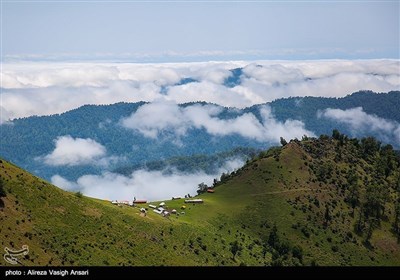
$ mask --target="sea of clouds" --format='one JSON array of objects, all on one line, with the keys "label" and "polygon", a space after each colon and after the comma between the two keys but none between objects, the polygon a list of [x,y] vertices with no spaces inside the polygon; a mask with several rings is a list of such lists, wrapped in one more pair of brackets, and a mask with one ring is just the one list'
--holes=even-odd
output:
[{"label": "sea of clouds", "polygon": [[[326,60],[304,61],[265,61],[249,62],[245,61],[223,62],[144,64],[124,63],[100,63],[24,62],[4,63],[1,75],[2,84],[1,103],[1,122],[11,119],[36,115],[46,115],[64,112],[86,104],[109,104],[119,102],[154,101],[160,98],[177,103],[183,103],[195,101],[203,101],[225,106],[241,108],[274,100],[280,98],[294,96],[308,96],[341,97],[359,90],[368,90],[383,92],[400,89],[399,60]],[[231,69],[244,68],[238,85],[231,87],[224,86],[225,79],[231,75]],[[185,78],[192,78],[198,82],[184,84],[178,83]]]}]

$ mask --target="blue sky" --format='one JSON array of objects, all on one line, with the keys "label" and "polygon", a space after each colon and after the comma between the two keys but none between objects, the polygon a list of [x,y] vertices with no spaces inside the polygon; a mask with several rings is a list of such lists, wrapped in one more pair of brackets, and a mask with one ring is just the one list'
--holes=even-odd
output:
[{"label": "blue sky", "polygon": [[81,60],[90,59],[107,59],[141,61],[196,61],[208,59],[309,59],[332,58],[399,58],[399,1],[331,1],[327,2],[317,1],[219,2],[140,2],[128,1],[114,2],[44,1],[40,2],[28,1],[2,1],[2,51],[4,59],[21,58],[54,60],[71,59]]}]

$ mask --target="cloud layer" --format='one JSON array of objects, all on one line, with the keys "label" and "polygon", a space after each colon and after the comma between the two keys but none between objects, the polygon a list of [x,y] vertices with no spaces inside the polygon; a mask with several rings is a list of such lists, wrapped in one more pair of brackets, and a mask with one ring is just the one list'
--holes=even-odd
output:
[{"label": "cloud layer", "polygon": [[187,194],[195,195],[199,183],[203,182],[212,186],[213,179],[219,177],[222,172],[232,171],[240,167],[243,163],[241,160],[233,159],[226,162],[224,166],[215,174],[211,175],[200,172],[190,174],[179,172],[168,172],[158,171],[138,170],[134,172],[129,176],[124,176],[116,173],[106,172],[100,175],[85,175],[81,177],[75,182],[69,181],[59,175],[55,175],[51,178],[51,182],[55,185],[69,191],[80,191],[85,195],[96,198],[112,200],[131,200],[134,196],[138,199],[145,199],[152,201],[170,199],[174,196],[183,196]]},{"label": "cloud layer", "polygon": [[318,113],[318,117],[328,118],[340,123],[347,125],[355,136],[359,134],[370,132],[379,133],[379,138],[383,139],[387,141],[390,139],[394,139],[394,142],[400,143],[400,125],[398,122],[384,119],[379,117],[375,115],[370,115],[364,112],[362,107],[358,107],[354,108],[345,110],[329,108]]},{"label": "cloud layer", "polygon": [[185,135],[189,129],[203,129],[209,134],[213,136],[225,136],[235,134],[247,138],[259,141],[278,142],[281,136],[290,139],[297,137],[298,138],[304,135],[313,136],[314,134],[304,128],[304,123],[297,120],[287,120],[284,122],[277,121],[272,115],[270,107],[265,105],[260,108],[260,112],[262,119],[262,123],[251,113],[246,113],[237,117],[228,119],[224,119],[217,117],[221,112],[221,108],[214,105],[192,105],[184,107],[180,107],[174,103],[159,100],[153,103],[143,105],[129,117],[122,120],[123,126],[137,131],[150,138],[156,138],[162,136],[165,132],[170,133],[174,133],[177,138]]},{"label": "cloud layer", "polygon": [[[226,62],[143,64],[121,63],[42,63],[24,62],[3,64],[2,81],[2,122],[8,119],[37,115],[45,115],[64,112],[86,104],[107,104],[119,102],[153,101],[162,98],[178,103],[197,101],[205,101],[221,105],[241,108],[271,101],[278,98],[294,96],[312,96],[341,97],[359,90],[370,90],[381,92],[400,89],[399,60],[358,60],[354,61],[344,60],[318,60],[316,61],[268,61],[248,62],[244,61]],[[230,69],[243,68],[238,85],[230,88],[224,85],[224,80],[231,75]],[[178,83],[185,78],[192,78],[199,81],[185,84]]]},{"label": "cloud layer", "polygon": [[84,139],[82,138],[74,138],[68,135],[58,137],[55,141],[55,149],[49,154],[43,157],[44,162],[49,165],[56,166],[63,166],[61,165],[72,166],[90,164],[98,165],[99,164],[105,165],[109,160],[105,158],[106,152],[106,148],[102,145],[95,141],[89,138]]}]

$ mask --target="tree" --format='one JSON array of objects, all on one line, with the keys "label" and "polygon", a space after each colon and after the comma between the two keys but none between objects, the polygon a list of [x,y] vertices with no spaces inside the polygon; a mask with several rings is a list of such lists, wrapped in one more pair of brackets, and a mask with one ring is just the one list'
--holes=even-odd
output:
[{"label": "tree", "polygon": [[324,227],[326,228],[328,224],[328,223],[331,219],[329,208],[327,205],[325,209],[324,220]]},{"label": "tree", "polygon": [[319,140],[324,141],[328,141],[330,139],[328,135],[322,134],[321,134],[319,138]]},{"label": "tree", "polygon": [[366,200],[364,204],[364,213],[366,218],[372,217],[376,218],[379,223],[381,217],[384,213],[386,203],[389,198],[389,194],[388,190],[385,186],[381,185],[368,185],[366,191],[366,197],[365,195]]},{"label": "tree", "polygon": [[334,129],[332,133],[332,138],[336,140],[340,140],[341,135],[339,131],[336,129]]},{"label": "tree", "polygon": [[6,196],[5,189],[4,191],[5,184],[2,178],[0,176],[0,197],[4,197]]},{"label": "tree", "polygon": [[331,178],[333,171],[333,165],[329,162],[321,162],[321,164],[317,165],[316,168],[315,174],[318,180],[326,183],[326,180]]},{"label": "tree", "polygon": [[400,243],[400,198],[396,201],[395,208],[395,218],[393,224],[393,230],[395,233],[397,237],[397,242]]},{"label": "tree", "polygon": [[365,225],[364,221],[363,216],[364,218],[363,212],[364,214],[363,208],[362,204],[360,210],[359,215],[356,226],[355,225],[356,233],[361,235],[362,233],[363,228],[364,230],[364,223]]},{"label": "tree", "polygon": [[400,191],[400,174],[399,174],[395,188],[399,193]]},{"label": "tree", "polygon": [[303,249],[299,246],[297,245],[292,248],[292,255],[300,260],[301,263],[303,259]]},{"label": "tree", "polygon": [[350,138],[350,143],[357,148],[359,148],[360,144],[358,139],[356,138],[352,138],[351,140]]},{"label": "tree", "polygon": [[334,129],[332,133],[332,138],[339,141],[339,146],[343,146],[346,141],[347,143],[348,137],[343,134],[342,134],[336,129]]},{"label": "tree", "polygon": [[229,174],[223,172],[221,175],[220,180],[221,183],[223,183],[229,178]]},{"label": "tree", "polygon": [[379,151],[380,150],[381,142],[377,141],[374,137],[367,137],[361,139],[361,150],[362,154],[361,156],[366,160],[371,162],[371,159],[373,159]]},{"label": "tree", "polygon": [[79,198],[82,198],[83,196],[82,192],[79,191],[75,193],[75,196]]},{"label": "tree", "polygon": [[378,175],[384,176],[386,178],[390,175],[396,170],[398,169],[398,163],[396,159],[396,155],[394,151],[393,146],[389,145],[386,145],[381,148],[379,161],[377,163],[376,170],[377,168]]},{"label": "tree", "polygon": [[263,243],[262,250],[263,258],[265,258],[266,254],[268,251],[267,245],[264,241]]},{"label": "tree", "polygon": [[207,191],[208,187],[208,186],[203,182],[199,184],[198,187],[197,193],[199,194],[203,193]]},{"label": "tree", "polygon": [[213,180],[213,187],[215,187],[218,183],[218,181],[215,177]]},{"label": "tree", "polygon": [[347,198],[347,199],[351,206],[354,214],[355,207],[359,205],[360,201],[360,190],[358,182],[359,177],[358,176],[355,169],[351,169],[347,176],[347,180],[349,187],[349,194]]},{"label": "tree", "polygon": [[282,137],[280,137],[280,144],[283,146],[287,145],[287,141]]},{"label": "tree", "polygon": [[6,196],[6,194],[4,189],[5,185],[3,180],[0,176],[0,208],[4,208],[4,203],[2,199],[1,198]]},{"label": "tree", "polygon": [[274,224],[273,228],[271,230],[270,235],[269,233],[268,244],[273,248],[274,248],[279,244],[279,240],[278,231],[276,224]]},{"label": "tree", "polygon": [[233,260],[234,259],[237,253],[242,250],[242,248],[236,239],[235,241],[230,243],[231,247],[230,245],[230,250],[233,256]]},{"label": "tree", "polygon": [[353,214],[354,216],[354,211],[357,206],[359,205],[360,201],[360,193],[358,184],[353,184],[355,185],[350,185],[349,190],[349,195],[348,200],[352,208]]},{"label": "tree", "polygon": [[354,169],[351,169],[347,175],[347,181],[350,186],[352,185],[356,185],[358,182],[359,177],[358,177],[356,169],[352,168]]},{"label": "tree", "polygon": [[377,219],[374,217],[370,217],[367,222],[368,222],[367,234],[366,237],[365,242],[368,243],[369,243],[370,239],[372,236],[373,230],[378,227],[379,223],[378,219]]}]

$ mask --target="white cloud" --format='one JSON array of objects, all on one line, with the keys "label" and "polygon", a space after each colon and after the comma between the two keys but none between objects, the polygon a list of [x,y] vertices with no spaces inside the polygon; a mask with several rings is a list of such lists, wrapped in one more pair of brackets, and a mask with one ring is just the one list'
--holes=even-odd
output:
[{"label": "white cloud", "polygon": [[106,87],[89,87],[67,88],[59,87],[37,88],[30,88],[15,90],[3,90],[2,101],[4,106],[8,111],[8,117],[12,119],[20,117],[24,117],[34,115],[47,115],[64,112],[81,106],[85,104],[110,104],[123,101],[127,102],[150,101],[160,96],[159,91],[159,87],[151,83],[137,85],[126,81],[120,81],[116,82],[112,82]]},{"label": "white cloud", "polygon": [[43,157],[45,163],[49,165],[57,166],[64,165],[71,166],[89,164],[95,164],[106,165],[109,160],[105,158],[106,152],[106,148],[94,140],[87,138],[86,139],[80,138],[74,138],[68,135],[59,137],[55,141],[55,149],[49,154]]},{"label": "white cloud", "polygon": [[3,124],[12,123],[10,122],[9,121],[11,118],[10,114],[4,107],[0,105],[0,125]]},{"label": "white cloud", "polygon": [[[244,61],[228,62],[178,63],[145,64],[123,63],[98,63],[26,62],[4,63],[2,75],[2,106],[8,111],[7,116],[2,116],[2,120],[35,115],[45,115],[64,112],[86,104],[107,104],[121,102],[153,101],[162,98],[178,103],[197,101],[205,101],[221,105],[241,108],[274,100],[278,98],[294,96],[310,96],[341,97],[359,90],[371,90],[379,92],[386,92],[392,90],[400,90],[399,60],[319,60],[315,61],[266,61],[248,62]],[[224,87],[223,82],[230,74],[230,69],[243,67],[244,74],[241,78],[241,84],[231,88]],[[174,85],[181,80],[190,77],[200,82],[181,85]],[[161,92],[161,87],[166,87],[169,91]]]},{"label": "white cloud", "polygon": [[173,130],[178,135],[185,135],[187,128],[186,121],[183,117],[182,112],[180,107],[174,103],[170,102],[156,102],[143,105],[129,117],[122,120],[122,125],[125,127],[135,129],[147,137],[153,138],[157,138],[158,134],[164,131]]},{"label": "white cloud", "polygon": [[179,172],[167,173],[160,171],[137,170],[129,176],[124,176],[116,173],[106,172],[100,175],[85,175],[81,177],[75,182],[69,181],[58,175],[53,176],[50,182],[66,190],[73,191],[80,191],[87,196],[103,199],[114,200],[132,200],[134,196],[138,199],[145,199],[151,201],[170,199],[173,196],[183,196],[187,194],[195,195],[199,183],[203,182],[212,186],[213,179],[219,177],[222,172],[229,172],[243,165],[242,160],[231,159],[215,174],[211,175],[200,172],[191,174]]},{"label": "white cloud", "polygon": [[79,191],[80,189],[79,185],[66,179],[59,175],[55,175],[51,177],[51,182],[52,184],[60,187],[65,190],[70,191]]},{"label": "white cloud", "polygon": [[400,76],[398,70],[400,66],[399,61],[387,60],[347,61],[337,60],[339,61],[318,61],[296,62],[282,62],[278,64],[265,64],[261,63],[262,67],[251,64],[245,67],[243,71],[246,75],[242,80],[242,84],[234,88],[243,92],[249,92],[266,102],[284,97],[301,96],[341,97],[360,90],[370,90],[378,92],[384,92],[400,89]]},{"label": "white cloud", "polygon": [[261,98],[257,95],[255,95],[251,89],[240,87],[236,87],[232,89],[228,88],[221,84],[216,84],[209,81],[204,81],[197,83],[191,83],[183,85],[171,87],[168,92],[166,98],[177,103],[186,103],[196,101],[204,101],[224,106],[241,108],[257,104],[266,102],[267,99]]},{"label": "white cloud", "polygon": [[304,123],[298,120],[293,120],[289,119],[284,122],[280,122],[275,119],[271,113],[271,109],[267,106],[263,106],[260,111],[261,115],[263,119],[263,123],[264,131],[263,130],[265,140],[277,143],[280,139],[282,137],[288,140],[296,138],[300,138],[305,135],[312,137],[315,136],[314,133],[305,129]]},{"label": "white cloud", "polygon": [[386,140],[394,139],[395,143],[400,143],[400,125],[398,122],[381,118],[375,115],[366,114],[360,106],[355,108],[347,109],[348,110],[335,109],[329,108],[322,111],[318,112],[318,117],[322,117],[334,120],[340,123],[346,124],[353,130],[353,134],[356,135],[360,133],[372,132],[379,133],[379,138]]},{"label": "white cloud", "polygon": [[237,134],[243,137],[260,141],[278,142],[281,136],[290,139],[305,135],[314,136],[312,132],[306,130],[303,122],[296,120],[287,120],[284,122],[277,121],[273,116],[268,106],[262,106],[260,110],[262,118],[262,123],[252,114],[248,113],[229,119],[221,119],[218,116],[222,109],[214,105],[191,105],[183,108],[171,102],[160,100],[156,102],[142,105],[139,109],[130,116],[121,121],[123,126],[137,131],[150,138],[156,138],[162,136],[166,130],[170,135],[171,131],[178,138],[185,135],[189,129],[205,129],[210,135],[217,136],[223,136]]},{"label": "white cloud", "polygon": [[272,86],[276,85],[304,80],[304,75],[302,71],[296,66],[298,65],[291,66],[279,64],[264,65],[260,65],[256,63],[252,63],[243,68],[243,73],[251,79],[257,80],[266,85]]}]

